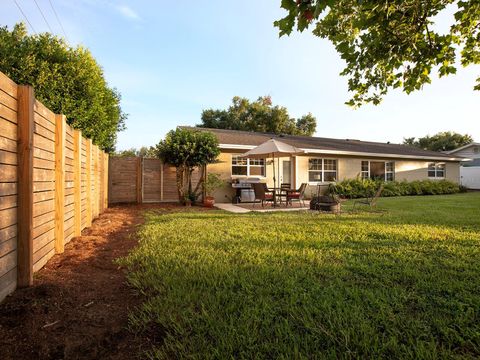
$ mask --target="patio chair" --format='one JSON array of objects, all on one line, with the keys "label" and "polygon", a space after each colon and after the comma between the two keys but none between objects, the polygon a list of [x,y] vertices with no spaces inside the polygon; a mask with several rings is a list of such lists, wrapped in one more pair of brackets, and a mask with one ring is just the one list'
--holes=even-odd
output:
[{"label": "patio chair", "polygon": [[291,184],[289,183],[282,183],[280,186],[280,190],[278,194],[276,195],[280,198],[280,203],[284,202],[282,200],[284,197],[286,200],[287,191],[290,190],[291,190]]},{"label": "patio chair", "polygon": [[264,207],[265,202],[269,202],[273,203],[274,201],[274,196],[273,191],[269,190],[266,184],[264,183],[254,183],[253,186],[255,197],[253,207],[255,207],[255,204],[258,199],[261,203],[262,207]]},{"label": "patio chair", "polygon": [[304,197],[307,186],[307,183],[302,183],[299,189],[292,191],[288,191],[286,194],[286,204],[288,207],[288,203],[289,204],[293,206],[293,201],[298,201],[305,208]]},{"label": "patio chair", "polygon": [[355,210],[356,205],[366,205],[372,208],[376,207],[377,202],[379,197],[380,197],[382,192],[383,192],[384,186],[383,184],[380,184],[373,196],[367,196],[366,198],[360,199],[355,200],[353,206],[353,210]]}]

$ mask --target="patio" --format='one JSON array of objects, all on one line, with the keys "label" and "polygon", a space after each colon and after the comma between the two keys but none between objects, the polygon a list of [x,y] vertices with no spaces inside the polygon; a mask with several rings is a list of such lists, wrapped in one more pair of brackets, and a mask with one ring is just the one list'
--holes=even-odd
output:
[{"label": "patio", "polygon": [[[298,211],[302,211],[310,210],[308,206],[303,206],[299,203],[294,203],[286,208],[284,205],[280,206],[274,207],[270,204],[266,204],[263,208],[260,203],[246,203],[238,204],[222,203],[214,205],[219,209],[234,213],[246,213],[254,211],[255,212],[279,212]],[[306,205],[309,203],[307,201]]]}]

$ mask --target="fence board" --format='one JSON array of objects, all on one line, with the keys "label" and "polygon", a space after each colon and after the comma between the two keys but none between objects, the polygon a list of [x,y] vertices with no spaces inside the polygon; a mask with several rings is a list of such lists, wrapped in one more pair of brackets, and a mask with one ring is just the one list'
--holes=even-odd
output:
[{"label": "fence board", "polygon": [[16,224],[0,229],[0,243],[11,239],[17,236],[17,228]]},{"label": "fence board", "polygon": [[4,150],[17,153],[16,152],[17,150],[17,142],[13,140],[7,138],[0,135],[0,150]]},{"label": "fence board", "polygon": [[17,205],[17,196],[15,195],[10,195],[8,196],[0,196],[0,210],[10,209],[11,208],[15,208]]},{"label": "fence board", "polygon": [[16,153],[0,150],[0,165],[4,164],[7,165],[17,165],[17,157]]},{"label": "fence board", "polygon": [[16,141],[17,137],[17,124],[11,122],[4,119],[0,118],[0,122],[1,136],[10,139],[14,141]]},{"label": "fence board", "polygon": [[0,103],[5,106],[9,108],[14,111],[17,111],[17,102],[15,97],[13,97],[6,92],[2,89],[0,87]]}]

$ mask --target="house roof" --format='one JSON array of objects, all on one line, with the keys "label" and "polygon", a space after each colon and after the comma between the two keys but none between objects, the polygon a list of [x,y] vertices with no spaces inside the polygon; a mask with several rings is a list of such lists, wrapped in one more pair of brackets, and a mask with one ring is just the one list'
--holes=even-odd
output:
[{"label": "house roof", "polygon": [[453,150],[447,151],[444,153],[451,154],[452,154],[465,149],[472,146],[480,146],[480,143],[474,142],[460,147]]},{"label": "house roof", "polygon": [[232,130],[204,128],[183,126],[180,128],[188,128],[203,131],[209,131],[216,135],[220,145],[220,148],[224,150],[228,149],[249,150],[272,138],[276,139],[301,149],[308,153],[362,156],[387,157],[394,158],[405,158],[448,161],[460,161],[464,158],[452,156],[448,154],[425,150],[406,145],[363,141],[351,139],[337,139],[317,137],[285,135],[281,135],[270,133],[266,133]]}]

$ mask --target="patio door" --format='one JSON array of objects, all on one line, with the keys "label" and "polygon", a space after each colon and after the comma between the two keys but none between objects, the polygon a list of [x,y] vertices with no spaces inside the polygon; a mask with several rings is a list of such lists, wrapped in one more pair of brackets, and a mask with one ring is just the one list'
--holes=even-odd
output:
[{"label": "patio door", "polygon": [[280,184],[284,183],[288,183],[291,184],[291,160],[282,160],[282,172],[280,178]]}]

